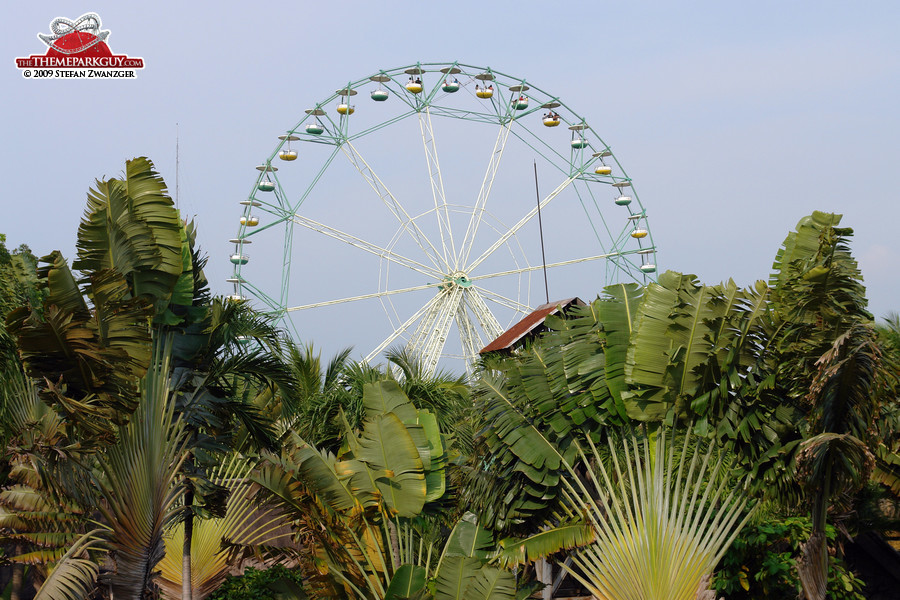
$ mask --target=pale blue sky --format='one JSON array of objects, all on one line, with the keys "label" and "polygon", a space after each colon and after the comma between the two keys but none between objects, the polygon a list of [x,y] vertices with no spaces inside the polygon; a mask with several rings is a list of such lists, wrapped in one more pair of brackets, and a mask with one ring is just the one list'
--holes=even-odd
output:
[{"label": "pale blue sky", "polygon": [[[8,244],[28,243],[38,255],[58,248],[71,259],[86,192],[95,177],[118,175],[128,157],[149,155],[174,189],[175,122],[180,129],[182,209],[199,220],[201,245],[211,257],[207,273],[216,292],[227,293],[229,239],[236,233],[240,201],[252,186],[255,165],[271,153],[277,136],[300,119],[303,109],[329,96],[338,87],[378,71],[412,63],[461,61],[520,76],[561,97],[612,146],[647,208],[661,268],[693,273],[709,284],[732,277],[741,285],[767,276],[780,242],[801,217],[815,209],[844,213],[843,224],[857,231],[852,248],[861,265],[875,316],[898,309],[896,165],[900,164],[900,6],[895,2],[596,2],[553,5],[541,2],[373,3],[95,2],[40,2],[9,8],[2,43],[2,164]],[[75,18],[86,12],[99,12],[113,52],[143,57],[147,66],[136,81],[40,81],[23,79],[13,59],[45,51],[36,36],[57,16]],[[317,332],[313,339],[328,352],[366,336],[354,325],[327,341]],[[600,287],[585,279],[550,295],[593,297]],[[309,282],[314,289],[322,277],[364,278],[345,262]],[[351,200],[334,198],[334,211],[353,212]],[[261,257],[271,267],[281,256]]]}]

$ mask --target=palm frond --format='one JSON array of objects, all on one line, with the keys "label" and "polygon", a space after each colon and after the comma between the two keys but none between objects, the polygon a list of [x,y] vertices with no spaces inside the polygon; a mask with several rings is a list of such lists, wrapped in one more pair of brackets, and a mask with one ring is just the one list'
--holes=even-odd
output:
[{"label": "palm frond", "polygon": [[676,462],[674,444],[668,443],[663,429],[654,440],[646,437],[641,441],[633,434],[623,440],[621,460],[612,440],[609,447],[614,458],[612,470],[590,458],[598,455],[596,446],[589,440],[586,449],[579,448],[580,462],[589,475],[588,483],[566,479],[565,500],[571,514],[583,514],[593,527],[596,540],[572,554],[575,568],[564,567],[598,597],[625,598],[692,600],[703,577],[712,571],[749,516],[745,511],[747,500],[740,488],[724,477],[720,483],[714,483],[723,464],[722,452],[716,456],[711,445],[704,457],[686,452],[691,436],[686,436],[680,456]]},{"label": "palm frond", "polygon": [[102,536],[107,531],[103,529],[96,529],[86,533],[74,543],[57,563],[35,595],[35,600],[83,600],[91,596],[94,590],[99,570],[99,564],[90,558],[89,553],[93,550],[99,549],[102,545]]},{"label": "palm frond", "polygon": [[[224,518],[195,520],[191,552],[191,569],[193,597],[197,600],[201,600],[213,592],[229,574],[229,570],[234,564],[233,554],[236,547],[272,545],[291,535],[284,525],[285,516],[278,511],[260,504],[256,496],[257,488],[249,476],[253,464],[242,456],[235,454],[209,475],[212,480],[230,489]],[[158,582],[164,596],[173,600],[181,599],[182,583],[182,560],[184,529],[183,521],[179,521],[165,535],[165,556],[159,564],[160,576]]]}]

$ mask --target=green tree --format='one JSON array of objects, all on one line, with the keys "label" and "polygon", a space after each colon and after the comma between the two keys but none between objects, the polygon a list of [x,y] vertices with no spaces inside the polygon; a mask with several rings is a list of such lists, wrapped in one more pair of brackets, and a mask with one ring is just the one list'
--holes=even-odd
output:
[{"label": "green tree", "polygon": [[861,274],[849,248],[850,228],[838,228],[841,216],[817,212],[799,222],[796,231],[789,234],[777,256],[772,280],[774,309],[781,328],[774,341],[774,356],[778,365],[777,376],[786,393],[804,416],[801,426],[803,439],[796,457],[796,477],[811,502],[812,526],[809,541],[803,545],[798,571],[807,600],[825,599],[828,577],[828,557],[825,527],[828,511],[834,500],[854,494],[867,482],[874,466],[874,458],[870,450],[874,416],[883,400],[877,382],[881,368],[881,354],[872,318],[868,311]]},{"label": "green tree", "polygon": [[[261,414],[275,387],[290,391],[292,382],[278,357],[279,334],[243,304],[210,300],[202,270],[203,261],[194,247],[194,226],[182,222],[159,176],[148,159],[128,160],[124,178],[98,181],[88,195],[88,207],[79,229],[77,266],[82,276],[77,279],[59,253],[49,255],[37,271],[42,303],[14,309],[8,321],[28,376],[35,381],[38,392],[58,418],[58,441],[54,446],[33,444],[19,453],[40,477],[40,485],[30,487],[54,510],[61,511],[74,501],[87,517],[68,531],[67,550],[41,588],[43,596],[77,598],[93,592],[104,556],[112,559],[115,569],[100,578],[118,597],[139,597],[153,590],[156,565],[163,556],[163,531],[178,519],[190,525],[195,515],[207,516],[223,504],[228,491],[209,479],[205,470],[214,454],[236,444],[274,443],[272,426]],[[258,339],[261,345],[245,346],[238,339]]]},{"label": "green tree", "polygon": [[567,320],[548,319],[549,331],[525,350],[495,363],[476,384],[476,403],[483,411],[483,434],[466,474],[464,492],[486,522],[521,536],[535,529],[558,504],[564,464],[580,439],[604,439],[608,427],[632,422],[690,424],[698,435],[711,437],[734,452],[734,460],[753,477],[756,490],[792,503],[806,499],[813,508],[813,541],[804,547],[813,557],[805,586],[811,598],[820,598],[825,580],[823,528],[827,509],[838,495],[856,491],[873,467],[870,453],[872,417],[885,400],[884,371],[855,261],[849,253],[850,230],[838,228],[839,216],[816,213],[802,220],[779,252],[772,281],[741,290],[731,282],[717,286],[703,286],[692,276],[668,272],[646,287],[622,285],[608,287],[602,297]]}]

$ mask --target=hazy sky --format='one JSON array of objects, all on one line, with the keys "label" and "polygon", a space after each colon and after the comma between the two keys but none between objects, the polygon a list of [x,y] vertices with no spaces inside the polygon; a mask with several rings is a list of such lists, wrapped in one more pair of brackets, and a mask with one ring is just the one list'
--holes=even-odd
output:
[{"label": "hazy sky", "polygon": [[[733,277],[742,286],[767,276],[780,242],[801,217],[816,209],[844,213],[843,224],[856,230],[853,249],[863,271],[874,315],[898,309],[896,172],[900,159],[900,5],[896,2],[599,2],[559,4],[531,2],[380,3],[351,0],[331,3],[215,2],[93,2],[20,3],[7,10],[7,29],[2,41],[2,164],[8,246],[26,243],[39,255],[59,248],[70,259],[86,193],[95,178],[120,174],[128,157],[149,155],[174,190],[176,122],[180,141],[180,206],[200,224],[200,243],[211,259],[206,273],[217,293],[230,293],[227,239],[236,235],[241,201],[253,187],[255,166],[272,153],[278,135],[298,122],[306,109],[352,80],[413,62],[463,62],[520,76],[564,99],[611,147],[631,178],[648,213],[660,268],[694,273],[709,284]],[[13,59],[45,52],[36,33],[46,33],[55,16],[75,18],[87,12],[99,13],[114,53],[143,57],[147,66],[134,81],[25,80]],[[294,279],[306,282],[297,304],[322,300],[333,280],[358,280],[362,289],[378,290],[378,274],[361,272],[340,256],[298,244],[304,255],[293,257]],[[382,335],[383,314],[378,306],[366,327],[329,313],[335,336],[312,329],[314,341],[329,353],[342,346]],[[579,285],[552,291],[551,296],[594,298],[602,283],[583,276]],[[319,205],[321,217],[355,214],[354,199],[341,196],[337,190],[330,202]],[[471,148],[447,142],[442,148],[441,161],[489,154],[490,147]],[[268,251],[251,257],[276,273],[281,254]],[[424,170],[421,154],[394,160]],[[483,177],[485,160],[478,161],[475,179]],[[304,263],[321,269],[304,276]]]}]

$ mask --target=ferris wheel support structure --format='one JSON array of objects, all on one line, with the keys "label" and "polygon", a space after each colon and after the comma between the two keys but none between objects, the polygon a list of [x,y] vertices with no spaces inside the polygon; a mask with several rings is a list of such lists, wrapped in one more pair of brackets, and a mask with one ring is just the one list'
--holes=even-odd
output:
[{"label": "ferris wheel support structure", "polygon": [[[420,358],[424,373],[433,373],[451,352],[447,347],[454,325],[458,333],[458,354],[469,370],[480,349],[502,333],[507,326],[532,311],[532,274],[542,269],[554,272],[577,268],[596,275],[598,265],[603,265],[601,285],[621,281],[645,283],[656,275],[656,251],[648,225],[648,214],[616,156],[590,126],[556,96],[537,88],[529,81],[488,68],[456,63],[415,63],[350,82],[308,110],[298,122],[279,136],[277,147],[259,167],[254,187],[245,200],[232,256],[234,297],[255,296],[275,315],[300,315],[303,334],[310,324],[301,315],[329,309],[379,302],[387,318],[384,335],[363,360],[373,362],[388,348],[401,345]],[[289,275],[298,238],[308,247],[311,239],[322,240],[321,260],[353,250],[359,258],[331,269],[332,274],[369,263],[378,283],[366,289],[327,291],[332,275],[295,291]],[[268,241],[279,226],[284,230],[279,286],[266,285],[252,273],[246,245]],[[514,200],[534,194],[532,181],[522,181],[522,192],[506,173],[522,160],[523,153],[538,161],[558,177],[555,188],[527,210]],[[538,214],[567,225],[564,236],[556,236],[551,249],[560,248],[548,261],[533,258],[533,242],[520,239]],[[350,204],[316,214],[331,187],[356,189],[358,185],[374,193],[386,222],[358,191],[344,197]],[[415,121],[425,171],[403,156],[410,121]],[[490,147],[480,168],[472,163],[479,153],[469,148],[460,153],[459,134]],[[476,171],[483,175],[469,202],[465,184]],[[364,269],[340,280],[364,281]],[[356,101],[362,91],[375,102],[363,106]],[[363,330],[375,329],[375,320],[367,319]],[[278,171],[276,158],[286,162]],[[398,183],[397,170],[406,174]],[[294,161],[305,168],[288,167]]]}]

